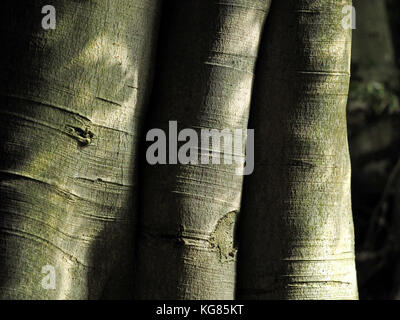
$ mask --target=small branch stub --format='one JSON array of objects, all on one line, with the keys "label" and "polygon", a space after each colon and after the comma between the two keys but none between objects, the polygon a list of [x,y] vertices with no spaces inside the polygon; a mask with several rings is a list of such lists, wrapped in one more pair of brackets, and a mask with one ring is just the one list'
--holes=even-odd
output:
[{"label": "small branch stub", "polygon": [[94,136],[93,132],[90,131],[89,128],[86,127],[84,130],[78,127],[68,126],[68,134],[77,140],[80,145],[82,146],[86,146],[90,144],[91,143]]}]

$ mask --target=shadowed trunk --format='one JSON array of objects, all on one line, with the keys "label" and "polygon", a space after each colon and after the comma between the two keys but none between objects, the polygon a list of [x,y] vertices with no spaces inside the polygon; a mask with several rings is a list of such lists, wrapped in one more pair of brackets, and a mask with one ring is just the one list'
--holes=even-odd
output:
[{"label": "shadowed trunk", "polygon": [[[239,209],[243,177],[236,174],[237,164],[204,165],[200,164],[157,165],[146,168],[144,175],[140,235],[137,261],[136,294],[137,298],[170,299],[230,299],[234,298],[236,249],[234,230]],[[245,129],[247,125],[253,78],[253,71],[258,51],[259,38],[269,5],[269,1],[253,0],[206,1],[202,0],[184,0],[167,3],[163,38],[165,42],[161,55],[161,66],[156,81],[155,101],[149,121],[150,128],[161,128],[168,132],[168,120],[178,121],[178,128],[192,128],[199,132],[201,128],[228,129]],[[207,149],[198,151],[207,154],[211,150]],[[219,154],[224,159],[225,150]],[[243,156],[243,150],[238,150],[239,155]],[[210,149],[216,150],[213,144]]]}]

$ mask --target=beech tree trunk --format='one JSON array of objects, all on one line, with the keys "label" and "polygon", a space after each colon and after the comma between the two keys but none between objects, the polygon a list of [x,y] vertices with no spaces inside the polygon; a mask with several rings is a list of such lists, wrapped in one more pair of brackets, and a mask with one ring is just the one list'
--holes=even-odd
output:
[{"label": "beech tree trunk", "polygon": [[[153,299],[231,299],[235,298],[286,299],[357,299],[350,193],[350,172],[345,113],[349,80],[351,31],[342,28],[342,7],[351,1],[305,0],[273,0],[270,14],[270,0],[145,0],[94,0],[88,1],[54,0],[53,5],[57,10],[56,30],[41,29],[41,0],[21,5],[8,0],[3,3],[0,34],[8,57],[0,63],[0,299],[77,299],[122,298]],[[168,133],[170,121],[177,121],[178,129],[191,128],[200,134],[201,129],[255,129],[255,172],[246,177],[241,209],[243,176],[236,174],[244,165],[239,163],[148,165],[145,160],[146,152],[142,142],[149,129],[159,128]],[[154,90],[151,85],[160,10],[163,15]],[[207,148],[197,148],[200,157],[216,151],[222,160],[229,151],[212,144]],[[49,290],[43,283],[52,267],[55,272],[55,288]],[[236,156],[244,158],[244,139],[241,148]]]},{"label": "beech tree trunk", "polygon": [[[233,299],[235,286],[236,246],[234,234],[237,217],[239,211],[243,176],[236,174],[237,164],[206,165],[200,164],[158,165],[147,167],[143,175],[143,189],[140,232],[136,275],[136,297],[158,299]],[[226,1],[182,0],[169,2],[164,12],[166,21],[161,36],[164,40],[159,71],[156,77],[155,103],[151,107],[150,128],[161,128],[168,132],[168,121],[176,120],[179,128],[192,128],[200,132],[201,128],[220,129],[246,129],[250,104],[254,66],[258,51],[259,39],[269,6],[269,1],[255,0],[232,0]],[[201,150],[202,154],[211,150]],[[225,155],[222,149],[221,158]]]},{"label": "beech tree trunk", "polygon": [[398,84],[398,74],[396,66],[394,49],[392,39],[386,7],[386,1],[382,0],[355,0],[353,1],[357,14],[357,28],[354,30],[353,39],[352,61],[355,67],[355,75],[363,81],[368,81],[372,80],[385,83],[393,88],[397,88]]},{"label": "beech tree trunk", "polygon": [[357,290],[354,256],[354,236],[351,207],[350,186],[350,166],[346,127],[346,105],[349,81],[351,38],[351,29],[345,30],[341,23],[344,16],[341,9],[352,1],[328,1],[291,0],[287,1],[273,1],[263,36],[256,73],[251,114],[250,127],[255,129],[255,169],[253,174],[245,178],[240,228],[238,279],[238,298],[250,299],[357,299]]},{"label": "beech tree trunk", "polygon": [[[150,75],[157,25],[159,0],[82,1],[56,0],[51,3],[56,9],[56,28],[47,30],[41,27],[43,1],[3,1],[1,16],[1,39],[7,56],[0,64],[1,85],[0,90],[0,177],[1,212],[0,219],[0,299],[75,299],[128,297],[131,290],[133,218],[135,214],[136,183],[134,177],[136,169],[136,144],[140,121],[150,88]],[[48,290],[42,285],[48,269],[45,265],[55,269],[55,287]]]}]

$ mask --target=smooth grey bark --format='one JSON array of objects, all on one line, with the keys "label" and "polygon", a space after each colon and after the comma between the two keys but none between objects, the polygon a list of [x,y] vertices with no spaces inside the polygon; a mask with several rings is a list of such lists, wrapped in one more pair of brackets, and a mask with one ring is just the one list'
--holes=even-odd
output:
[{"label": "smooth grey bark", "polygon": [[[234,237],[236,220],[239,211],[243,176],[236,175],[236,169],[241,166],[234,164],[194,165],[158,165],[146,167],[143,176],[143,190],[140,231],[135,282],[136,286],[135,297],[142,299],[230,299],[234,298],[235,277],[236,245]],[[178,128],[192,128],[198,131],[202,128],[227,129],[245,129],[247,125],[254,69],[262,27],[269,7],[269,1],[259,0],[230,0],[226,1],[206,0],[182,0],[169,2],[165,12],[165,26],[161,37],[165,39],[161,55],[161,66],[155,81],[155,102],[151,106],[149,128],[161,128],[168,131],[168,121],[174,120],[178,121]],[[221,158],[225,155],[222,149]]]},{"label": "smooth grey bark", "polygon": [[285,1],[273,1],[263,35],[256,72],[252,101],[250,127],[255,129],[255,172],[250,176],[245,178],[239,234],[238,271],[238,297],[248,299],[354,299],[358,297],[354,258],[354,237],[350,193],[350,163],[346,127],[346,105],[348,90],[350,66],[351,31],[342,27],[342,7],[352,1],[289,0]]},{"label": "smooth grey bark", "polygon": [[[157,25],[159,0],[99,0],[87,1],[55,0],[51,3],[56,9],[56,30],[44,30],[41,26],[43,1],[2,1],[0,38],[7,56],[0,62],[0,115],[0,197],[0,299],[73,299],[130,297],[132,280],[132,223],[136,210],[136,145],[143,109],[146,103],[151,81],[150,75]],[[55,267],[56,285],[55,290],[46,290],[42,285],[42,268],[47,265]]]},{"label": "smooth grey bark", "polygon": [[[57,9],[57,30],[41,30],[41,1],[16,6],[12,1],[3,2],[0,34],[10,56],[0,63],[0,144],[2,149],[0,155],[0,298],[42,299],[47,298],[71,299],[128,297],[132,279],[135,285],[134,297],[142,299],[230,299],[234,297],[236,276],[239,284],[238,296],[242,298],[356,298],[349,186],[349,165],[344,109],[348,86],[350,33],[339,28],[341,7],[334,1],[276,0],[264,37],[254,94],[252,129],[256,129],[256,170],[248,180],[244,200],[239,270],[236,275],[236,223],[240,210],[243,177],[236,175],[237,165],[168,165],[146,166],[142,175],[140,220],[135,272],[132,277],[132,255],[133,219],[136,214],[137,143],[151,82],[150,75],[160,0],[77,1],[55,0],[53,4]],[[245,129],[247,124],[260,39],[270,0],[174,0],[167,2],[159,73],[149,112],[148,128],[168,129],[168,121],[177,120],[180,128]],[[46,290],[41,286],[45,264],[56,268],[56,290]]]}]

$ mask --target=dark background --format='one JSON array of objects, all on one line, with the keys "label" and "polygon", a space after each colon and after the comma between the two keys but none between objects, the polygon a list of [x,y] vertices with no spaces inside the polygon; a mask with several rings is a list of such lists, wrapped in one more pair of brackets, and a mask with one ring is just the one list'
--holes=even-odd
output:
[{"label": "dark background", "polygon": [[352,0],[356,11],[356,28],[353,32],[352,72],[348,109],[348,124],[350,151],[352,159],[352,192],[356,242],[356,254],[360,299],[400,299],[400,107],[399,103],[400,91],[400,77],[398,72],[400,65],[400,0]]}]

